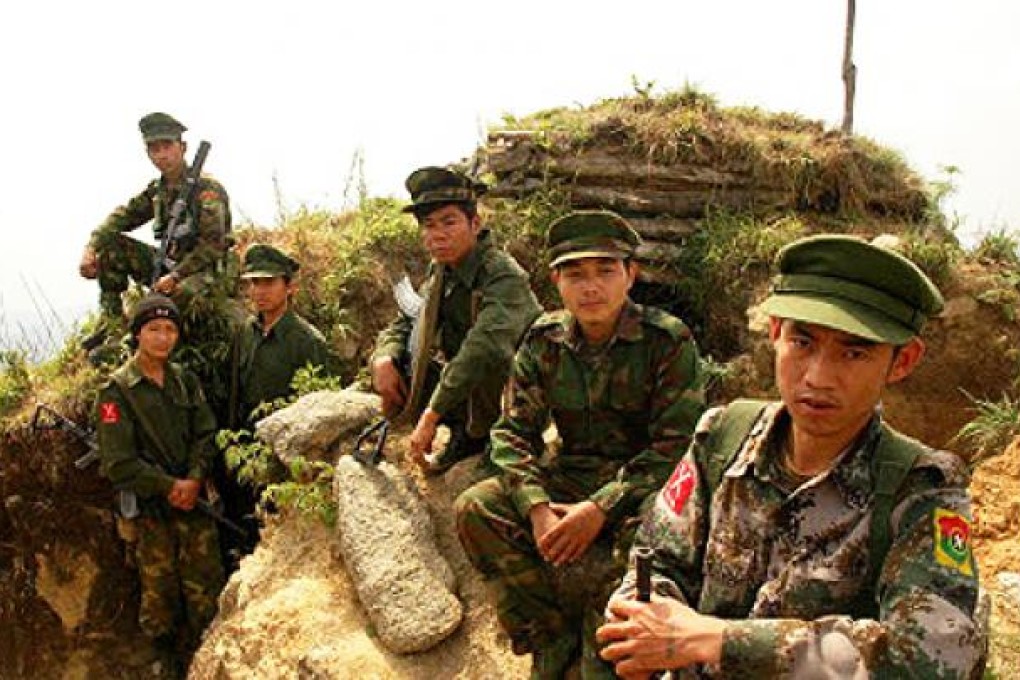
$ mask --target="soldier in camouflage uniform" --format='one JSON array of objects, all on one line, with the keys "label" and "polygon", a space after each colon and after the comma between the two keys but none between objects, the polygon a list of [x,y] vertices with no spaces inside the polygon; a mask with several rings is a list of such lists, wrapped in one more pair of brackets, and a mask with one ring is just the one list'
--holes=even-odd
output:
[{"label": "soldier in camouflage uniform", "polygon": [[134,493],[137,499],[135,559],[141,580],[140,627],[172,665],[181,670],[196,648],[202,632],[216,614],[218,596],[224,581],[214,520],[194,509],[216,454],[213,439],[217,426],[196,377],[167,360],[179,336],[179,312],[172,300],[155,293],[141,300],[133,311],[130,326],[137,348],[134,356],[114,373],[97,398],[98,440],[103,472],[118,490]]},{"label": "soldier in camouflage uniform", "polygon": [[[432,474],[440,474],[458,461],[484,451],[490,428],[499,414],[501,392],[509,375],[513,354],[521,336],[542,310],[529,287],[528,276],[510,255],[499,249],[477,215],[477,200],[486,188],[462,174],[435,166],[415,170],[405,182],[413,201],[405,210],[414,214],[422,230],[423,241],[432,258],[425,287],[423,310],[417,319],[403,313],[380,334],[372,361],[373,388],[382,396],[384,411],[391,417],[405,417],[416,423],[410,441],[411,454]],[[451,438],[443,453],[430,455],[439,423],[450,426]]]},{"label": "soldier in camouflage uniform", "polygon": [[[138,122],[149,158],[161,174],[160,178],[152,181],[140,193],[118,208],[94,231],[82,256],[80,272],[83,277],[98,280],[100,288],[101,324],[100,335],[117,333],[123,326],[122,295],[131,279],[148,286],[152,278],[156,249],[125,234],[152,220],[156,238],[161,239],[168,225],[170,209],[183,185],[187,170],[185,159],[186,143],[182,141],[182,134],[187,128],[166,113],[153,113],[145,116]],[[169,244],[168,257],[175,264],[152,285],[155,291],[168,295],[179,304],[186,315],[189,302],[199,294],[207,295],[212,288],[222,288],[232,294],[227,254],[230,243],[231,218],[227,193],[221,184],[210,177],[201,176],[187,213],[192,227],[191,232]],[[90,345],[99,344],[97,337]]]},{"label": "soldier in camouflage uniform", "polygon": [[[631,522],[645,499],[662,484],[688,444],[695,425],[704,408],[703,379],[697,348],[686,325],[664,311],[635,304],[627,296],[638,271],[632,259],[640,240],[624,219],[610,212],[573,212],[553,224],[547,232],[553,279],[567,309],[543,315],[530,329],[514,361],[510,409],[492,429],[492,458],[503,474],[468,489],[456,501],[458,534],[470,560],[495,589],[498,617],[518,653],[533,652],[533,678],[559,678],[577,658],[581,635],[580,620],[568,620],[554,584],[555,571],[588,555],[596,542],[626,550]],[[559,452],[546,452],[542,434],[552,421],[563,443]],[[600,601],[587,603],[600,612],[609,589],[602,587]]]},{"label": "soldier in camouflage uniform", "polygon": [[881,419],[880,396],[885,385],[906,379],[924,355],[924,344],[918,337],[926,318],[941,311],[942,299],[936,287],[907,258],[851,237],[818,236],[789,245],[779,256],[780,273],[763,308],[769,315],[781,403],[739,401],[704,414],[691,447],[657,497],[638,534],[634,545],[654,547],[652,603],[633,601],[635,574],[630,571],[608,607],[609,622],[598,631],[603,655],[623,677],[645,677],[655,669],[686,669],[676,676],[699,672],[715,677],[980,678],[986,651],[985,627],[975,616],[979,580],[970,544],[970,509],[967,468],[959,458],[898,434]]},{"label": "soldier in camouflage uniform", "polygon": [[[260,404],[292,395],[292,379],[298,369],[309,367],[321,369],[319,375],[326,377],[338,374],[338,365],[321,332],[292,310],[290,301],[297,290],[296,276],[300,267],[298,262],[278,249],[266,244],[252,244],[245,252],[241,277],[247,287],[247,294],[256,312],[237,331],[231,353],[231,405],[227,428],[252,430],[254,426],[253,410]],[[218,463],[216,470],[216,485],[225,504],[225,512],[228,517],[246,526],[251,536],[257,536],[259,529],[254,513],[260,490],[243,484]],[[240,553],[250,552],[253,543],[240,544],[230,534],[223,536],[225,545],[234,558]]]}]

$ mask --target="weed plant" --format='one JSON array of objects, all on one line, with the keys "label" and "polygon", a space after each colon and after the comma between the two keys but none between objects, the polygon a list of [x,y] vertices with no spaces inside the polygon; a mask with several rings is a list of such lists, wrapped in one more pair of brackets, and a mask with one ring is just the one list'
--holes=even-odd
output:
[{"label": "weed plant", "polygon": [[1002,394],[998,400],[988,400],[976,398],[968,393],[963,392],[972,403],[976,413],[975,418],[963,426],[958,433],[955,440],[965,445],[974,452],[969,458],[972,469],[984,459],[1002,452],[1020,433],[1020,400],[1008,394]]}]

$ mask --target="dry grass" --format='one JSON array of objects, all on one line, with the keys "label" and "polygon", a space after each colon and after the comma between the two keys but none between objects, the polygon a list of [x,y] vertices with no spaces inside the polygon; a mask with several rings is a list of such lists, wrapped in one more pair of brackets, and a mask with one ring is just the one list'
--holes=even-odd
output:
[{"label": "dry grass", "polygon": [[786,190],[797,207],[833,213],[870,214],[920,221],[930,200],[924,183],[899,154],[860,136],[847,137],[837,130],[827,130],[822,123],[791,113],[772,113],[750,107],[720,108],[711,97],[689,88],[655,97],[644,91],[633,97],[605,99],[589,107],[549,109],[521,118],[505,117],[500,129],[540,131],[550,151],[566,153],[597,145],[621,147],[637,156],[662,164],[692,164],[751,174],[759,187]]}]

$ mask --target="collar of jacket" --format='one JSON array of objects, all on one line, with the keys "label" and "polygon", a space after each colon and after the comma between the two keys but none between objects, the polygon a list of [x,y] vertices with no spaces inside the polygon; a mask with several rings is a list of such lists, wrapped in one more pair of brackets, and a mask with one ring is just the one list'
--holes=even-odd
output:
[{"label": "collar of jacket", "polygon": [[[138,366],[136,357],[132,356],[125,365],[118,369],[124,376],[125,382],[129,388],[134,388],[137,384],[143,380],[151,381],[141,370]],[[172,383],[179,384],[181,379],[181,369],[177,364],[168,361],[165,368],[165,373],[164,388]]]},{"label": "collar of jacket", "polygon": [[473,287],[479,270],[487,252],[495,247],[491,234],[487,228],[483,228],[479,233],[476,244],[464,259],[454,267],[450,267],[450,272],[462,285],[469,289]]},{"label": "collar of jacket", "polygon": [[[872,495],[875,482],[872,477],[871,460],[882,432],[882,406],[876,406],[873,415],[864,429],[857,437],[839,456],[828,472],[823,474],[823,478],[831,478],[843,496],[846,503],[852,507],[863,507]],[[779,425],[785,420],[786,409],[780,401],[768,406],[764,415],[752,430],[743,449],[729,469],[724,474],[728,477],[740,477],[750,473],[762,481],[769,481],[771,477],[770,469],[782,462],[773,459],[780,452],[778,447],[769,445],[777,433]]]},{"label": "collar of jacket", "polygon": [[278,334],[285,335],[296,322],[295,315],[289,304],[287,310],[266,333],[262,321],[262,315],[258,314],[252,317],[252,327],[258,334],[260,338],[265,337],[272,337]]},{"label": "collar of jacket", "polygon": [[[618,340],[633,342],[640,341],[644,336],[642,322],[644,316],[643,307],[633,301],[628,297],[625,301],[612,336],[607,343],[607,346],[614,344]],[[553,341],[562,343],[576,350],[581,347],[584,341],[579,324],[571,313],[565,312],[559,325],[550,336]]]}]

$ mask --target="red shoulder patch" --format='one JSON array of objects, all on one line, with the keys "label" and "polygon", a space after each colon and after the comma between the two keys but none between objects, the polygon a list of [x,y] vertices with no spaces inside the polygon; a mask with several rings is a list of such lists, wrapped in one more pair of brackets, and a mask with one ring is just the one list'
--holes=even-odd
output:
[{"label": "red shoulder patch", "polygon": [[199,194],[199,200],[204,202],[205,201],[215,201],[220,199],[220,194],[216,191],[211,189],[207,189]]},{"label": "red shoulder patch", "polygon": [[696,472],[688,460],[682,460],[677,466],[662,491],[663,497],[668,507],[675,513],[679,514],[683,508],[694,489],[696,484]]},{"label": "red shoulder patch", "polygon": [[105,402],[100,404],[100,421],[104,424],[115,424],[119,422],[120,418],[119,405],[114,402]]}]

